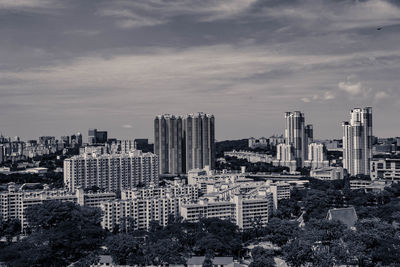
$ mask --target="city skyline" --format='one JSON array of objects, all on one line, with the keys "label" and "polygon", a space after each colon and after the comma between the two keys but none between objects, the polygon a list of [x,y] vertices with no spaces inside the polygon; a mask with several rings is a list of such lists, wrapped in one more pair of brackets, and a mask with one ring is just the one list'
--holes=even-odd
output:
[{"label": "city skyline", "polygon": [[264,136],[283,133],[282,114],[287,110],[301,110],[316,127],[315,138],[341,138],[341,121],[347,117],[347,111],[355,107],[373,106],[374,112],[374,132],[378,137],[398,136],[399,124],[393,123],[400,113],[400,93],[398,79],[400,55],[399,43],[400,3],[392,0],[340,1],[309,0],[293,1],[260,0],[126,1],[76,1],[42,0],[22,1],[0,0],[0,13],[2,20],[0,27],[0,128],[2,133],[27,139],[43,135],[62,135],[68,132],[86,132],[88,128],[108,129],[113,137],[130,139],[152,135],[152,119],[156,113],[182,114],[201,111],[213,114],[218,118],[217,140]]}]

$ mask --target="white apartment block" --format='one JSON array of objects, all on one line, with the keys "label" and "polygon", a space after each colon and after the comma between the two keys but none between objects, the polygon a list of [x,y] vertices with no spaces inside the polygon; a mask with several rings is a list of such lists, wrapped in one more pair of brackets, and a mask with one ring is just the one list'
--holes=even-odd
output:
[{"label": "white apartment block", "polygon": [[96,186],[105,190],[113,192],[120,191],[124,189],[131,189],[140,184],[147,185],[154,184],[158,184],[159,173],[158,166],[158,159],[156,155],[151,153],[145,153],[138,150],[125,154],[106,154],[102,155],[92,154],[86,154],[80,155],[64,160],[64,184],[71,192],[80,187],[86,188]]},{"label": "white apartment block", "polygon": [[329,166],[329,161],[327,160],[327,156],[326,149],[325,145],[321,143],[312,143],[308,145],[308,159],[303,164],[307,167],[311,167],[311,169],[315,169],[327,167]]},{"label": "white apartment block", "polygon": [[289,167],[291,171],[295,171],[297,167],[297,161],[295,157],[294,156],[294,149],[292,145],[288,144],[278,144],[277,147],[277,159],[273,161],[273,165],[276,166],[282,166]]},{"label": "white apartment block", "polygon": [[44,203],[46,201],[54,200],[66,202],[66,201],[76,203],[82,206],[93,207],[100,207],[101,202],[113,200],[116,198],[115,193],[102,192],[96,193],[88,192],[90,193],[85,193],[82,188],[77,189],[74,193],[66,190],[50,190],[46,189],[42,190],[17,190],[14,183],[9,183],[8,191],[0,193],[0,217],[2,220],[19,219],[24,230],[28,225],[26,220],[25,211],[30,206]]},{"label": "white apartment block", "polygon": [[248,229],[252,228],[254,223],[259,220],[260,223],[264,225],[267,223],[273,212],[273,200],[272,193],[266,191],[262,192],[258,191],[257,194],[243,195],[237,194],[229,201],[209,201],[206,199],[202,199],[198,204],[186,204],[181,207],[181,216],[189,222],[196,222],[203,218],[217,218],[227,220],[236,223],[240,229]]},{"label": "white apartment block", "polygon": [[140,199],[154,198],[177,197],[189,197],[191,200],[196,201],[199,195],[199,189],[197,185],[181,185],[177,186],[161,187],[156,186],[152,186],[144,188],[138,188],[130,190],[125,190],[121,191],[121,200],[128,200],[137,198]]},{"label": "white apartment block", "polygon": [[322,180],[336,180],[343,179],[344,177],[344,169],[341,167],[325,167],[327,168],[315,169],[310,171],[310,177],[311,177]]},{"label": "white apartment block", "polygon": [[[177,217],[180,213],[180,207],[184,204],[192,203],[191,197],[173,197],[165,196],[167,197],[141,199],[137,198],[122,200],[116,200],[102,203],[103,216],[102,227],[112,232],[118,226],[121,231],[125,226],[126,228],[133,227],[134,230],[148,230],[151,221],[157,221],[160,225],[165,226],[168,224],[168,219],[170,215]],[[126,219],[133,221],[133,225],[126,224]]]},{"label": "white apartment block", "polygon": [[370,165],[370,171],[371,169],[370,175],[372,180],[380,179],[394,181],[400,181],[400,159],[391,159],[388,158],[384,159],[372,159]]}]

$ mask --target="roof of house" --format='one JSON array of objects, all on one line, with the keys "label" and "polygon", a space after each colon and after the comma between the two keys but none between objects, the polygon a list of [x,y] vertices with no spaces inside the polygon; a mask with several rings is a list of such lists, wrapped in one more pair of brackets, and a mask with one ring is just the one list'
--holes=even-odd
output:
[{"label": "roof of house", "polygon": [[[216,265],[225,265],[233,263],[233,257],[216,257],[212,259],[213,264]],[[188,265],[202,265],[205,259],[205,256],[195,256],[190,258],[189,258],[187,262]]]},{"label": "roof of house", "polygon": [[193,257],[192,257],[187,260],[187,264],[194,265],[202,265],[204,261],[205,257],[206,256],[195,256]]},{"label": "roof of house", "polygon": [[328,211],[327,218],[329,220],[337,220],[341,222],[349,227],[353,227],[358,219],[356,212],[354,208],[355,207],[350,207],[346,208],[337,208],[331,209]]}]

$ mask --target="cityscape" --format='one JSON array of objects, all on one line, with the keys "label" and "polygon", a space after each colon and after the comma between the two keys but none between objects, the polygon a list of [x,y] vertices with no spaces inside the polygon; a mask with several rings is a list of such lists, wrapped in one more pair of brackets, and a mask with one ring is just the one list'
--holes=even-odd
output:
[{"label": "cityscape", "polygon": [[287,0],[120,0],[116,1],[0,0],[0,165],[0,266],[139,267],[400,267],[400,93],[399,86],[400,60],[400,3],[394,0]]},{"label": "cityscape", "polygon": [[[398,200],[389,200],[400,193],[400,137],[378,138],[373,135],[373,108],[353,108],[349,113],[350,120],[342,123],[343,139],[314,140],[314,131],[319,127],[306,123],[306,115],[299,111],[282,113],[282,122],[285,126],[284,134],[274,136],[215,142],[215,132],[217,121],[213,114],[202,113],[183,115],[157,115],[154,119],[154,144],[147,138],[120,140],[108,137],[108,131],[89,128],[86,142],[81,133],[60,137],[42,136],[35,140],[22,140],[18,137],[1,136],[0,143],[1,206],[2,236],[7,245],[4,249],[10,261],[17,265],[25,263],[8,254],[7,248],[18,245],[20,238],[34,235],[35,228],[59,220],[55,214],[43,214],[44,218],[37,218],[31,213],[60,208],[67,203],[98,211],[99,229],[103,235],[112,235],[101,241],[112,248],[92,250],[98,254],[78,264],[88,264],[92,266],[118,265],[181,264],[192,266],[209,259],[215,264],[228,265],[274,266],[278,264],[297,266],[292,260],[294,251],[284,252],[295,244],[290,233],[294,227],[323,232],[328,225],[338,231],[331,234],[339,238],[356,230],[357,223],[382,224],[376,217],[368,220],[370,213],[390,205],[387,216],[395,223],[398,218]],[[138,246],[136,238],[145,238],[152,231],[165,231],[174,224],[210,224],[225,230],[223,222],[231,224],[246,242],[241,245],[239,251],[213,250],[222,245],[208,236],[201,250],[195,243],[192,252],[179,252],[177,243],[167,251],[159,251],[166,259],[142,259],[138,255],[121,258],[131,246]],[[333,252],[319,264],[357,264],[358,259],[346,254],[345,247],[340,252],[345,258],[339,260]],[[321,187],[337,199],[318,199],[307,199],[309,192]],[[313,242],[310,252],[328,247]],[[128,242],[124,248],[113,247],[120,242]],[[255,252],[261,254],[259,260],[253,256]],[[313,258],[304,256],[304,264]],[[305,193],[305,200],[295,200]],[[263,231],[273,231],[266,235]]]}]

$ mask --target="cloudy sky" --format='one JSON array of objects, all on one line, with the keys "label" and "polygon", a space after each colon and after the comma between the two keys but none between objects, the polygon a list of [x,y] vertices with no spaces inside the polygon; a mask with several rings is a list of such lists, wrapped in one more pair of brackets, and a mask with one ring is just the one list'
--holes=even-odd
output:
[{"label": "cloudy sky", "polygon": [[218,140],[265,136],[283,132],[285,111],[300,110],[305,113],[307,122],[314,124],[315,136],[319,138],[341,137],[341,122],[348,119],[349,109],[359,106],[372,106],[374,114],[374,135],[381,136],[400,136],[400,1],[395,0],[121,0],[0,0],[0,132],[6,135],[32,138],[41,135],[62,135],[80,131],[86,134],[88,128],[95,127],[109,131],[109,136],[121,138],[153,137],[153,117],[160,113],[184,114],[202,111],[216,115],[216,136]]}]

